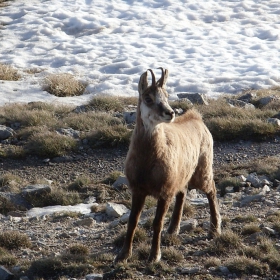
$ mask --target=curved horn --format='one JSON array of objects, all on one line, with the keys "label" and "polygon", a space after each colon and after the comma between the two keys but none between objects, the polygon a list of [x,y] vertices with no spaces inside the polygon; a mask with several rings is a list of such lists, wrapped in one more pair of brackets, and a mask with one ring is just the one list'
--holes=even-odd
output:
[{"label": "curved horn", "polygon": [[161,69],[162,73],[161,77],[157,82],[158,86],[161,87],[163,86],[165,73],[163,68],[161,67],[157,68],[160,69]]},{"label": "curved horn", "polygon": [[152,76],[152,87],[155,87],[156,85],[155,76],[152,70],[150,69],[147,70],[150,71]]}]

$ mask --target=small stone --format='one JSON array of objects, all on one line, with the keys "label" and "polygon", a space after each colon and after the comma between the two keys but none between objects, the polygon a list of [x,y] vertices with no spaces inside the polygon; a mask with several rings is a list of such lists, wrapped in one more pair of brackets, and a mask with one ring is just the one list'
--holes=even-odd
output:
[{"label": "small stone", "polygon": [[182,221],[181,224],[180,228],[181,232],[189,232],[193,230],[197,227],[198,223],[199,222],[195,219],[190,219],[186,221]]},{"label": "small stone", "polygon": [[0,140],[4,140],[14,135],[15,133],[13,129],[5,126],[6,125],[0,125]]},{"label": "small stone", "polygon": [[280,125],[280,120],[277,118],[269,118],[268,117],[267,122],[279,127]]},{"label": "small stone", "polygon": [[95,221],[94,219],[89,217],[90,218],[86,218],[81,220],[76,221],[76,225],[81,226],[92,227],[93,225],[94,223],[95,225]]},{"label": "small stone", "polygon": [[263,227],[262,231],[266,234],[271,235],[275,235],[276,233],[276,231],[268,227]]},{"label": "small stone", "polygon": [[227,275],[228,274],[230,273],[229,269],[225,266],[219,266],[218,268],[222,273]]},{"label": "small stone", "polygon": [[85,280],[102,280],[103,279],[103,275],[101,274],[88,274],[90,275],[86,275]]},{"label": "small stone", "polygon": [[183,274],[188,274],[192,275],[190,274],[195,274],[199,272],[200,271],[200,267],[193,267],[191,268],[182,268],[180,273]]},{"label": "small stone", "polygon": [[116,217],[116,218],[120,217],[124,214],[128,212],[130,210],[127,207],[122,204],[112,203],[108,202],[106,208],[106,214],[109,216]]},{"label": "small stone", "polygon": [[127,176],[121,175],[120,175],[115,182],[114,182],[112,186],[115,188],[119,187],[123,185],[128,185],[128,181],[126,177]]}]

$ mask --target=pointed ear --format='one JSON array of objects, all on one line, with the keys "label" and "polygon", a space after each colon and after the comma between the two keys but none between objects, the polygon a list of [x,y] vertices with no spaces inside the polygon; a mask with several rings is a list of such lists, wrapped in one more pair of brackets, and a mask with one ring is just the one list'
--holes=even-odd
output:
[{"label": "pointed ear", "polygon": [[138,91],[140,95],[147,89],[148,85],[147,71],[143,73],[140,78],[138,85]]},{"label": "pointed ear", "polygon": [[157,81],[157,85],[160,87],[165,87],[167,81],[168,75],[168,71],[166,68],[165,70],[161,67],[160,67],[157,69],[161,69],[162,73],[162,74],[161,78]]}]

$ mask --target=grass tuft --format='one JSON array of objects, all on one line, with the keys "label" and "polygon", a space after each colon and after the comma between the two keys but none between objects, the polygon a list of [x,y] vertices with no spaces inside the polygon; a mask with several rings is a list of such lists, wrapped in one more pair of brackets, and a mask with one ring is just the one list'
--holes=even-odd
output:
[{"label": "grass tuft", "polygon": [[86,84],[79,81],[72,75],[67,73],[63,73],[61,74],[53,74],[46,77],[44,81],[43,88],[45,90],[51,94],[59,97],[78,96],[83,94],[87,85]]},{"label": "grass tuft", "polygon": [[209,248],[211,252],[219,255],[220,254],[225,254],[231,251],[239,249],[242,245],[242,240],[239,235],[230,230],[226,229],[220,236],[215,237],[210,244]]},{"label": "grass tuft", "polygon": [[15,70],[12,66],[0,63],[0,80],[15,81],[19,80],[21,77],[21,76],[16,69]]},{"label": "grass tuft", "polygon": [[239,257],[235,257],[230,261],[226,264],[231,273],[235,273],[240,276],[247,275],[257,275],[261,276],[266,274],[269,269],[269,268],[268,264],[262,263],[261,261],[252,259],[245,256],[237,256]]},{"label": "grass tuft", "polygon": [[0,247],[2,247],[10,250],[14,249],[25,248],[29,248],[31,245],[31,243],[28,236],[19,232],[13,231],[5,231],[1,233],[0,234]]},{"label": "grass tuft", "polygon": [[52,157],[61,156],[66,154],[70,151],[76,150],[77,144],[76,140],[68,136],[58,134],[55,132],[47,131],[43,132],[43,131],[35,134],[30,137],[27,143],[27,148],[30,154],[33,154],[38,155],[44,157]]}]

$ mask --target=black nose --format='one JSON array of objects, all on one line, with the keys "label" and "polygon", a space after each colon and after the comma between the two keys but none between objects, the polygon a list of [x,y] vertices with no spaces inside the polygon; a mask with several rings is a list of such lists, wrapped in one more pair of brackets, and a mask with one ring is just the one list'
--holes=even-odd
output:
[{"label": "black nose", "polygon": [[175,113],[173,110],[171,111],[164,112],[167,114],[165,115],[170,115],[172,118]]}]

